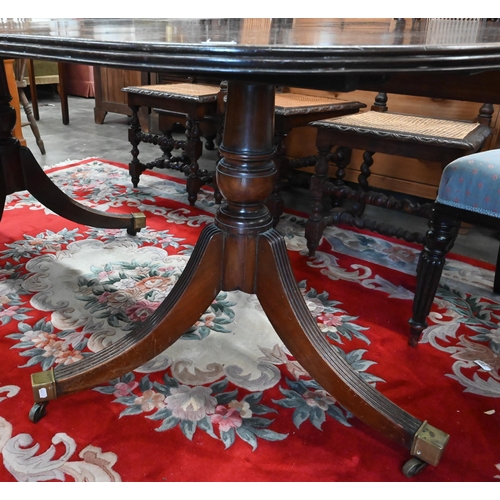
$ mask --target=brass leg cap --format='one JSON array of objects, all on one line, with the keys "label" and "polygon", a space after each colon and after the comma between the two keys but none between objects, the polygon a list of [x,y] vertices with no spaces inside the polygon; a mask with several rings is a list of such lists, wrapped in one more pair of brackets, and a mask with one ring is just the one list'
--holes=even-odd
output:
[{"label": "brass leg cap", "polygon": [[51,400],[58,398],[57,397],[55,379],[54,372],[52,368],[51,370],[37,373],[31,375],[31,380],[33,392],[34,399],[36,403],[42,403]]},{"label": "brass leg cap", "polygon": [[439,462],[445,447],[449,440],[449,435],[438,429],[428,424],[425,420],[415,434],[411,450],[411,454],[416,457],[431,465],[436,466]]}]

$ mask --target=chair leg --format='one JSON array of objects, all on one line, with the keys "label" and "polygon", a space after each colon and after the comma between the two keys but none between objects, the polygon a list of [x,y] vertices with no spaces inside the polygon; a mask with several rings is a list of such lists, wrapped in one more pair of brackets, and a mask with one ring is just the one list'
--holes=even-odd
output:
[{"label": "chair leg", "polygon": [[43,141],[40,134],[37,123],[33,114],[31,106],[27,98],[23,89],[19,89],[19,98],[25,112],[31,128],[36,140],[38,146],[42,154],[45,155],[46,153]]},{"label": "chair leg", "polygon": [[205,136],[205,149],[211,151],[215,150],[215,141],[217,137],[217,133],[216,133],[209,135]]},{"label": "chair leg", "polygon": [[33,59],[29,59],[28,64],[28,70],[30,86],[30,93],[33,113],[35,120],[39,121],[39,110],[36,83],[34,67],[34,63]]},{"label": "chair leg", "polygon": [[60,97],[61,103],[62,123],[65,125],[69,124],[70,119],[69,118],[69,114],[68,97],[66,92],[65,83],[65,67],[63,63],[58,63],[58,73],[59,77],[58,92]]},{"label": "chair leg", "polygon": [[139,149],[138,147],[141,142],[139,137],[139,133],[141,130],[138,114],[139,106],[130,106],[132,112],[132,116],[128,132],[128,138],[132,147],[131,151],[132,159],[129,165],[129,172],[133,186],[137,188],[143,170],[142,165],[138,158],[139,154]]},{"label": "chair leg", "polygon": [[494,293],[500,293],[500,248],[499,251],[497,255],[496,267],[495,272],[493,289]]},{"label": "chair leg", "polygon": [[[333,180],[333,184],[336,186],[340,186],[344,185],[344,179],[346,175],[346,169],[351,162],[352,148],[348,147],[338,146],[334,152],[329,155],[329,160],[335,164],[336,168]],[[332,208],[344,207],[347,199],[333,195],[332,195],[330,196]],[[357,213],[359,202],[356,202],[355,212]]]},{"label": "chair leg", "polygon": [[324,185],[327,179],[329,164],[329,157],[331,146],[318,145],[318,159],[314,168],[314,174],[311,179],[310,189],[313,199],[311,214],[306,223],[305,230],[305,237],[307,241],[307,245],[309,252],[309,256],[313,257],[320,242],[325,225],[324,209],[322,199],[323,199]]},{"label": "chair leg", "polygon": [[365,192],[369,190],[369,186],[368,179],[371,175],[371,171],[370,169],[373,164],[373,157],[376,152],[366,151],[363,154],[363,162],[360,167],[360,173],[358,177],[358,182],[361,189]]},{"label": "chair leg", "polygon": [[426,244],[420,256],[417,268],[417,278],[416,289],[414,297],[412,317],[409,321],[410,329],[409,346],[416,346],[423,331],[427,326],[426,319],[430,312],[443,270],[446,255],[452,248],[458,234],[460,222],[457,218],[444,213],[439,210],[439,206],[435,206],[431,213],[429,221],[429,229],[426,235]]},{"label": "chair leg", "polygon": [[186,125],[186,136],[187,140],[186,147],[186,153],[190,160],[190,173],[187,180],[187,184],[188,200],[191,206],[194,206],[196,202],[198,193],[204,183],[200,176],[198,161],[202,154],[202,149],[203,145],[200,138],[201,132],[199,124],[199,120],[188,118]]}]

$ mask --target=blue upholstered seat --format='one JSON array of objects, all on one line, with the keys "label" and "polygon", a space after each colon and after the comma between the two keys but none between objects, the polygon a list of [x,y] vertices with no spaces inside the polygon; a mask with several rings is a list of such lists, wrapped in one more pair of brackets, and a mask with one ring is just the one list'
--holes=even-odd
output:
[{"label": "blue upholstered seat", "polygon": [[495,217],[500,217],[500,149],[496,149],[473,154],[456,159],[446,166],[443,172],[436,201],[442,204]]}]

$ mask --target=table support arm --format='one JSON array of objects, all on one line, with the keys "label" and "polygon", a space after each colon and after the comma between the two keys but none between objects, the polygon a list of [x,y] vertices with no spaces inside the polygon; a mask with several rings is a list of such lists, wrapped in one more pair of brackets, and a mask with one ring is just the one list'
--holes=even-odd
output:
[{"label": "table support arm", "polygon": [[220,232],[215,226],[211,225],[206,227],[202,233],[198,244],[181,276],[170,293],[148,320],[116,342],[100,351],[76,363],[69,365],[59,365],[53,372],[53,376],[47,376],[45,371],[32,374],[32,384],[35,402],[41,403],[90,388],[129,372],[160,354],[179,338],[195,323],[208,308],[219,292],[221,284],[220,259],[222,252],[222,237]]},{"label": "table support arm", "polygon": [[2,217],[6,196],[15,192],[27,190],[43,204],[57,214],[75,222],[95,227],[110,228],[126,228],[129,234],[134,234],[145,226],[145,216],[141,214],[109,214],[91,209],[73,200],[57,187],[45,173],[29,149],[21,146],[19,142],[12,134],[16,121],[16,113],[14,108],[10,105],[11,97],[8,86],[7,77],[3,60],[0,59],[0,198],[0,221]]},{"label": "table support arm", "polygon": [[[364,381],[337,352],[319,329],[306,304],[295,280],[290,266],[284,241],[277,231],[271,230],[261,235],[259,243],[259,264],[256,283],[256,293],[261,305],[276,331],[288,349],[310,376],[347,409],[362,421],[382,434],[410,450],[411,454],[430,464],[437,466],[449,436],[441,431],[417,419],[390,401],[373,387]],[[276,307],[277,299],[280,306]]]}]

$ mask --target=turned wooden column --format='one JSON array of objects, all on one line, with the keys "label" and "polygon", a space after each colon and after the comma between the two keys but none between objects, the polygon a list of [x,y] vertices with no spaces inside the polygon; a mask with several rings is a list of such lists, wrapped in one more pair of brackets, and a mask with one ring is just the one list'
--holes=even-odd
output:
[{"label": "turned wooden column", "polygon": [[275,149],[274,144],[274,99],[275,91],[273,85],[236,82],[228,82],[226,120],[231,126],[225,128],[220,151],[222,157],[217,167],[217,185],[226,202],[219,210],[214,222],[223,232],[225,237],[223,290],[241,290],[248,293],[254,293],[257,253],[257,239],[260,234],[272,228],[272,217],[264,202],[272,192],[276,169],[273,159]]}]

